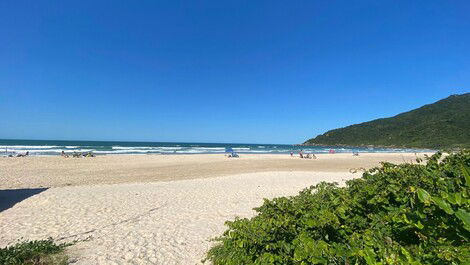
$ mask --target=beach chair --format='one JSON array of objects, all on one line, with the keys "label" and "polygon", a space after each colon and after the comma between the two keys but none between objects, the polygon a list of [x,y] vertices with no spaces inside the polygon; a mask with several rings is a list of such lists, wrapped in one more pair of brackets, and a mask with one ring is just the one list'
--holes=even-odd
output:
[{"label": "beach chair", "polygon": [[232,155],[228,156],[234,158],[239,158],[239,155],[236,153],[234,152],[230,154]]},{"label": "beach chair", "polygon": [[353,156],[359,156],[359,153],[356,151],[354,151],[353,154]]}]

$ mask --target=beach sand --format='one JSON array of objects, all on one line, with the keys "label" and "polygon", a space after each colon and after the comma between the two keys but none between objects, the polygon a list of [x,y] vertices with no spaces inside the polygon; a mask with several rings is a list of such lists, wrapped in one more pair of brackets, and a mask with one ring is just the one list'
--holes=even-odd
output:
[{"label": "beach sand", "polygon": [[296,194],[305,187],[324,181],[344,183],[345,180],[361,176],[349,172],[350,168],[371,167],[384,160],[398,163],[415,159],[415,154],[361,154],[358,158],[348,154],[319,155],[317,160],[303,160],[299,158],[279,155],[244,155],[239,159],[230,159],[220,155],[122,156],[111,156],[79,159],[55,157],[0,158],[1,197],[11,193],[13,188],[22,194],[6,208],[0,210],[0,247],[12,244],[21,238],[26,240],[52,238],[60,242],[80,241],[68,249],[72,264],[199,264],[209,247],[214,243],[209,240],[219,235],[226,229],[223,222],[233,220],[236,216],[249,217],[254,214],[253,208],[261,205],[263,199]]},{"label": "beach sand", "polygon": [[[84,185],[107,184],[166,181],[213,177],[244,173],[289,171],[340,172],[347,172],[353,168],[369,168],[379,165],[379,161],[387,161],[395,163],[410,162],[416,160],[416,155],[412,153],[365,153],[355,157],[348,153],[317,155],[318,159],[301,159],[297,156],[264,154],[242,154],[240,158],[228,158],[221,154],[177,155],[110,155],[91,158],[74,158],[50,157],[0,158],[0,189],[56,187]],[[425,154],[417,154],[421,157]]]}]

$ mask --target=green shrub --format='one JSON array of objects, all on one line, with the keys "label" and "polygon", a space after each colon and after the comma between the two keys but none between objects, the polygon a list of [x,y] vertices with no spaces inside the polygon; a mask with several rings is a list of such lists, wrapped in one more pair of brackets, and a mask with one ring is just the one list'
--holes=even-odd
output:
[{"label": "green shrub", "polygon": [[0,249],[0,264],[5,265],[10,265],[25,264],[32,265],[67,264],[67,256],[63,253],[66,247],[71,244],[65,243],[56,245],[51,238],[47,240],[43,240],[24,242],[17,243],[16,245]]},{"label": "green shrub", "polygon": [[304,190],[294,197],[283,197],[265,201],[261,207],[255,209],[258,214],[250,219],[239,219],[226,223],[228,230],[220,237],[215,240],[219,242],[207,253],[207,259],[216,264],[462,264],[470,262],[470,152],[465,150],[442,158],[441,152],[426,158],[426,164],[398,164],[384,163],[379,167],[367,171],[361,178],[348,181],[345,187],[339,187],[335,184],[322,183]]}]

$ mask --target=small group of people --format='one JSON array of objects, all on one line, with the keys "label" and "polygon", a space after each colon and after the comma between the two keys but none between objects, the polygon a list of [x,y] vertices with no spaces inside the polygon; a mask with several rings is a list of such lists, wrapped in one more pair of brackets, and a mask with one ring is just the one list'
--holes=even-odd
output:
[{"label": "small group of people", "polygon": [[17,157],[24,157],[29,156],[29,151],[28,151],[24,154],[17,154]]},{"label": "small group of people", "polygon": [[[303,150],[300,150],[299,153],[299,157],[302,158],[311,159],[315,159],[317,158],[314,153],[310,154],[311,153],[304,154]],[[294,153],[292,152],[290,152],[290,153],[290,154],[292,158]]]},{"label": "small group of people", "polygon": [[[27,153],[21,154],[17,154],[16,157],[24,157],[29,156],[29,151],[25,152]],[[9,156],[12,157],[12,155]]]},{"label": "small group of people", "polygon": [[226,147],[225,150],[226,156],[229,158],[239,158],[239,155],[233,150],[234,149],[230,147]]},{"label": "small group of people", "polygon": [[[310,154],[311,153],[304,154],[303,150],[300,150],[299,153],[299,157],[302,158],[306,158],[315,159],[317,158],[314,153]],[[353,156],[359,156],[359,152],[355,150],[352,152]],[[330,149],[328,153],[330,154],[334,154],[337,152],[333,149]],[[291,158],[292,157],[294,156],[294,152],[291,151],[290,154]]]},{"label": "small group of people", "polygon": [[9,155],[7,151],[5,153],[5,157],[24,157],[29,156],[29,151],[27,151],[23,154],[19,153],[15,155],[10,153]]},{"label": "small group of people", "polygon": [[[72,153],[72,157],[76,158],[85,157],[95,157],[95,156],[91,151],[89,152],[82,152],[84,153],[78,152],[74,152]],[[62,151],[61,154],[62,157],[68,158],[70,156],[64,151]]]},{"label": "small group of people", "polygon": [[228,153],[227,157],[232,158],[239,158],[239,155],[235,152],[233,152],[229,154]]}]

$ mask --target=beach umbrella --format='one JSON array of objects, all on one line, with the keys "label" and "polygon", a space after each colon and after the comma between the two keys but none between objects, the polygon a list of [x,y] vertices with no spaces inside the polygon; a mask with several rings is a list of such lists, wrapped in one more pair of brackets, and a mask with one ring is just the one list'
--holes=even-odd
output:
[{"label": "beach umbrella", "polygon": [[225,150],[226,153],[232,153],[235,151],[230,147],[226,147]]}]

